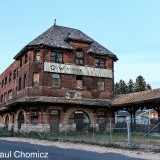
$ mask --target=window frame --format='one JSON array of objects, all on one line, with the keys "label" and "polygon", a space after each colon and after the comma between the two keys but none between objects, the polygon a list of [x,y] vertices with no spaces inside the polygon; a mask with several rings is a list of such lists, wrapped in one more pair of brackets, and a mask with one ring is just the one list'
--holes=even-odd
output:
[{"label": "window frame", "polygon": [[28,61],[28,52],[27,52],[24,57],[24,63],[26,64]]},{"label": "window frame", "polygon": [[[102,92],[105,91],[105,79],[101,78],[98,79],[98,81],[97,81],[97,91],[101,91]],[[103,83],[103,84],[100,84],[100,83]],[[103,89],[102,89],[103,86]],[[99,84],[98,84],[99,83]]]},{"label": "window frame", "polygon": [[[40,73],[35,72],[34,74],[33,72],[32,82],[32,86],[35,87],[39,87],[40,83]],[[34,77],[37,75],[38,78]],[[35,80],[38,79],[38,81]]]},{"label": "window frame", "polygon": [[[80,90],[84,90],[84,77],[80,75],[77,75],[76,78],[76,89]],[[80,86],[81,86],[81,87],[80,88]]]},{"label": "window frame", "polygon": [[[76,65],[84,66],[85,64],[85,55],[82,49],[77,49],[75,52],[75,61]],[[84,55],[81,56],[77,55],[77,53],[81,53]],[[82,60],[83,63],[81,63]]]},{"label": "window frame", "polygon": [[[55,50],[51,51],[50,56],[50,62],[57,63],[63,63],[63,52],[57,51],[53,51]],[[60,56],[61,60],[59,62],[58,58],[59,60],[58,55],[62,55]],[[54,55],[53,57],[52,55],[53,53]],[[54,57],[54,60],[53,58]]]},{"label": "window frame", "polygon": [[[96,68],[100,68],[105,69],[106,68],[105,61],[106,63],[106,59],[101,57],[95,57],[95,65]],[[103,59],[103,66],[101,66],[102,64],[101,63]],[[99,61],[98,64],[96,61]]]},{"label": "window frame", "polygon": [[27,76],[28,75],[24,74],[23,81],[23,88],[24,90],[27,86]]},{"label": "window frame", "polygon": [[34,57],[33,61],[37,62],[41,61],[40,60],[41,55],[39,50],[35,51],[34,52]]},{"label": "window frame", "polygon": [[[61,75],[57,73],[53,73],[52,76],[52,87],[55,88],[60,88],[61,86]],[[57,77],[56,78],[56,76],[57,76]],[[56,85],[57,84],[59,85]]]}]

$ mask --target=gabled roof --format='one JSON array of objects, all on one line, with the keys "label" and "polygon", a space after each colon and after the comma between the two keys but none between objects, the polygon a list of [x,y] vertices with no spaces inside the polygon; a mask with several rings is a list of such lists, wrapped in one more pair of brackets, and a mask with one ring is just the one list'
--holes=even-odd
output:
[{"label": "gabled roof", "polygon": [[90,53],[100,55],[106,55],[111,56],[114,60],[118,60],[118,59],[115,54],[110,51],[101,45],[85,34],[79,30],[71,28],[60,26],[54,25],[46,31],[32,41],[23,48],[14,58],[16,59],[20,57],[23,53],[23,51],[27,50],[29,48],[33,48],[36,46],[46,46],[54,48],[58,48],[62,49],[73,50],[73,48],[69,43],[70,40],[78,41],[87,43],[90,45],[89,48],[88,53]]},{"label": "gabled roof", "polygon": [[138,104],[148,103],[152,101],[153,103],[153,101],[157,102],[158,100],[160,103],[160,89],[154,89],[152,90],[151,90],[139,92],[132,93],[119,95],[120,96],[115,97],[115,99],[113,99],[112,104],[112,106],[126,106]]}]

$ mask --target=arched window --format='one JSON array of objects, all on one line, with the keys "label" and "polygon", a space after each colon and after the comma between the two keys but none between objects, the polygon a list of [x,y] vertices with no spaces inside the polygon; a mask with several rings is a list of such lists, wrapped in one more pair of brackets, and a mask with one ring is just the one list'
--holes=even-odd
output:
[{"label": "arched window", "polygon": [[76,49],[76,64],[79,65],[84,65],[84,52],[83,54],[82,50],[78,49],[77,51]]}]

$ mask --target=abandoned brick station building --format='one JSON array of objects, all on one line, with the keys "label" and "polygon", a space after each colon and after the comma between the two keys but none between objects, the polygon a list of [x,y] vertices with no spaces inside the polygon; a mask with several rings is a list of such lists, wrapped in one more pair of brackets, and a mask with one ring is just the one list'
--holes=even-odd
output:
[{"label": "abandoned brick station building", "polygon": [[[99,130],[100,130],[99,122],[103,121],[106,118],[110,118],[114,117],[114,113],[110,107],[113,96],[114,82],[114,63],[117,59],[116,55],[111,52],[85,34],[79,30],[60,26],[54,25],[27,45],[14,57],[15,61],[0,75],[0,123],[6,127],[12,127],[7,124],[15,124],[13,128],[22,129],[24,124],[32,124],[36,127],[40,127],[47,122],[49,130],[57,131],[63,129],[63,121],[65,120],[75,125],[70,125],[70,129],[78,130],[78,122],[85,123],[94,122]],[[53,125],[48,122],[53,122],[56,121]]]}]

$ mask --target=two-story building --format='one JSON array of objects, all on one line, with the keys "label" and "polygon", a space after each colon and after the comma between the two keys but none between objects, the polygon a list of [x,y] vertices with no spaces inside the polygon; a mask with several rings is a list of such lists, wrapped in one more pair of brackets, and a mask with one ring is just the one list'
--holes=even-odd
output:
[{"label": "two-story building", "polygon": [[[114,84],[114,63],[117,59],[116,55],[79,30],[60,26],[54,25],[27,45],[14,57],[15,61],[0,75],[0,123],[5,125],[3,127],[9,127],[8,124],[14,124],[20,129],[22,124],[30,123],[34,125],[49,123],[51,130],[58,130],[63,128],[63,121],[65,121],[77,124],[74,126],[78,131],[78,123],[88,123],[93,122],[97,124],[105,119],[114,117],[114,113],[110,107],[113,96]],[[51,123],[49,122],[57,122],[55,123]]]}]

